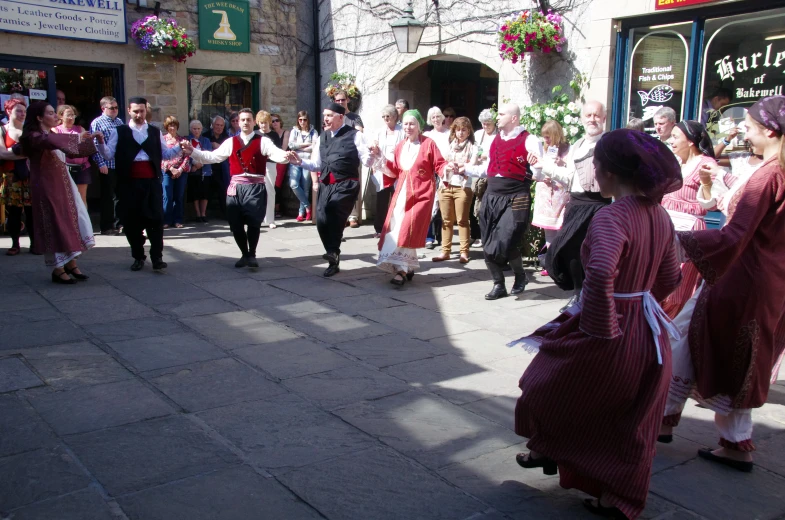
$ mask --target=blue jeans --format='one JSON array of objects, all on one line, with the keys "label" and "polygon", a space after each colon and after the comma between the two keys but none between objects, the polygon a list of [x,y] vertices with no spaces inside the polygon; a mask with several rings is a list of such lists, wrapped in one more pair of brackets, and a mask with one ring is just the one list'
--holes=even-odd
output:
[{"label": "blue jeans", "polygon": [[308,195],[311,190],[311,177],[310,172],[297,165],[291,164],[290,163],[288,172],[289,174],[289,183],[290,187],[297,197],[300,202],[299,215],[304,215],[310,206],[309,197]]},{"label": "blue jeans", "polygon": [[187,184],[188,174],[186,173],[175,179],[168,173],[164,173],[162,178],[163,194],[164,224],[172,225],[177,224],[182,224],[184,216],[185,192]]}]

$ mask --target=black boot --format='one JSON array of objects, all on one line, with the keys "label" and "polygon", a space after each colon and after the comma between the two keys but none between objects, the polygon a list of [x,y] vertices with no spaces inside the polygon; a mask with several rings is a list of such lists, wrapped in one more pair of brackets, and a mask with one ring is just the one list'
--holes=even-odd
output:
[{"label": "black boot", "polygon": [[495,300],[504,297],[508,295],[505,285],[505,278],[501,266],[493,262],[486,260],[486,265],[490,273],[491,273],[494,284],[492,290],[484,296],[486,300]]},{"label": "black boot", "polygon": [[340,258],[339,253],[335,252],[328,252],[323,255],[324,259],[328,261],[329,265],[322,275],[325,277],[331,277],[340,272],[339,264],[340,262]]},{"label": "black boot", "polygon": [[509,263],[515,275],[515,281],[510,291],[510,295],[516,295],[524,292],[527,281],[526,274],[523,265],[522,259],[520,256],[514,259],[510,259]]}]

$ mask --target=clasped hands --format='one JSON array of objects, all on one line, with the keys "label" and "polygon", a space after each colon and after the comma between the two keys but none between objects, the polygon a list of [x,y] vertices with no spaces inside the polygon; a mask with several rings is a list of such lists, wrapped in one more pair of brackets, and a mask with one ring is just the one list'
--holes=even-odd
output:
[{"label": "clasped hands", "polygon": [[451,175],[458,175],[465,176],[465,165],[459,163],[455,161],[449,161],[446,166],[445,172]]}]

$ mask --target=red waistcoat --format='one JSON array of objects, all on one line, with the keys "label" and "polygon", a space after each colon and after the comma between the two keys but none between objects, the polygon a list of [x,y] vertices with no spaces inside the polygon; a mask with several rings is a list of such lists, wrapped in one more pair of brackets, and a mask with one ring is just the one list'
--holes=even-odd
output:
[{"label": "red waistcoat", "polygon": [[527,158],[528,154],[525,144],[529,132],[524,131],[515,138],[508,140],[503,140],[500,135],[492,141],[489,152],[489,163],[487,173],[489,178],[499,175],[503,177],[524,181],[531,180],[532,178]]},{"label": "red waistcoat", "polygon": [[232,138],[232,152],[229,158],[230,175],[236,175],[245,173],[261,175],[266,175],[266,167],[267,157],[262,155],[260,143],[261,137],[256,133],[246,146],[243,142],[239,134]]}]

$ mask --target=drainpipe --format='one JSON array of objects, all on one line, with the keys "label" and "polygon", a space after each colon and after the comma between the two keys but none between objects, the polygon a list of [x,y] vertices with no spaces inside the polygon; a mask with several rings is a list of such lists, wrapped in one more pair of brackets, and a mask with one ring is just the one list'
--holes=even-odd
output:
[{"label": "drainpipe", "polygon": [[321,102],[321,68],[320,53],[321,55],[319,36],[319,0],[312,0],[313,20],[313,41],[314,63],[314,93],[315,97],[314,102],[313,120],[318,122],[321,117],[320,100]]}]

